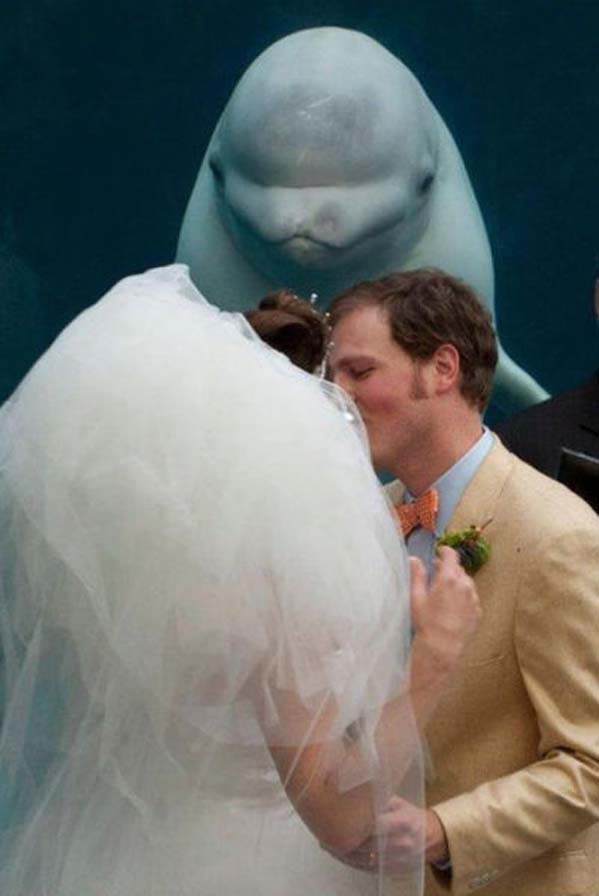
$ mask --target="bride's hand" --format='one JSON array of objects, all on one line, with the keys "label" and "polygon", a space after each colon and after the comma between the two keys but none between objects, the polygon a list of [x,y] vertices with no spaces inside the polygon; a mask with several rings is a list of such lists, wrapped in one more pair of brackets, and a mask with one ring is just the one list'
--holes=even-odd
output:
[{"label": "bride's hand", "polygon": [[435,571],[431,585],[427,588],[425,571],[421,561],[411,557],[411,602],[412,622],[416,639],[424,643],[428,651],[440,666],[450,671],[455,667],[466,646],[478,628],[481,616],[480,602],[473,580],[461,567],[457,553],[452,548],[440,547],[435,564]]}]

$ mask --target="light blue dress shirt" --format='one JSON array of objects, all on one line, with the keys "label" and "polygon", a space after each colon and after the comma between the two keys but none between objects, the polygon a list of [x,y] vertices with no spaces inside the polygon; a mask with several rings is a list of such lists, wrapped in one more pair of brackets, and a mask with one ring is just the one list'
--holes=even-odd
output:
[{"label": "light blue dress shirt", "polygon": [[[443,534],[465,489],[493,445],[493,436],[487,427],[483,427],[483,432],[475,444],[430,487],[437,490],[439,500],[437,520],[434,533],[420,527],[413,530],[407,538],[406,543],[409,554],[422,560],[429,576],[432,572],[436,539]],[[404,496],[407,504],[415,499],[407,489]]]}]

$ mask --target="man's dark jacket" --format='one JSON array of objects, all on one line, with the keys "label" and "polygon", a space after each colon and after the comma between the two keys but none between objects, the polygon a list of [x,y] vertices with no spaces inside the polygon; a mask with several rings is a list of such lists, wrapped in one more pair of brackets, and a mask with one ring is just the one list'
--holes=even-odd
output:
[{"label": "man's dark jacket", "polygon": [[591,380],[583,385],[526,409],[497,425],[495,430],[508,449],[545,474],[557,479],[562,447],[599,458],[599,371]]}]

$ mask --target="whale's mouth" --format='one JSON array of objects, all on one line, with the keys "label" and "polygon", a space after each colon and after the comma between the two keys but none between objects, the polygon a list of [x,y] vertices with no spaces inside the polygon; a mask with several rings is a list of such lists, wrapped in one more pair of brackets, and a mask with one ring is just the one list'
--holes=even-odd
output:
[{"label": "whale's mouth", "polygon": [[296,235],[276,242],[285,249],[293,251],[334,251],[340,249],[341,247],[325,240],[315,238],[303,235]]},{"label": "whale's mouth", "polygon": [[300,263],[324,262],[338,260],[352,254],[357,250],[366,249],[373,240],[391,233],[403,219],[403,214],[390,224],[383,222],[380,227],[372,227],[369,232],[364,231],[350,235],[346,235],[345,239],[338,238],[334,240],[318,238],[301,233],[282,239],[274,239],[266,241],[272,249]]},{"label": "whale's mouth", "polygon": [[272,244],[283,254],[297,263],[304,264],[314,263],[318,261],[327,259],[343,251],[343,247],[335,245],[329,242],[302,235],[296,235],[282,240],[276,241]]}]

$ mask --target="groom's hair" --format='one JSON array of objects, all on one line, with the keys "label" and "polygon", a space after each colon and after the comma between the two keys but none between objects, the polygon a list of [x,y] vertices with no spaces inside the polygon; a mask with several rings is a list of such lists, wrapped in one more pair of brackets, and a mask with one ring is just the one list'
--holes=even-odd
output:
[{"label": "groom's hair", "polygon": [[458,351],[460,360],[460,391],[465,400],[482,411],[489,400],[493,375],[497,362],[497,346],[490,315],[473,290],[462,281],[442,271],[433,268],[393,273],[375,280],[360,282],[341,293],[333,301],[329,310],[329,323],[333,329],[345,317],[361,307],[380,307],[386,314],[389,321],[392,338],[412,359],[422,361],[430,359],[441,345],[449,343]]}]

